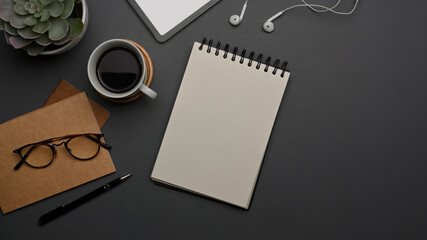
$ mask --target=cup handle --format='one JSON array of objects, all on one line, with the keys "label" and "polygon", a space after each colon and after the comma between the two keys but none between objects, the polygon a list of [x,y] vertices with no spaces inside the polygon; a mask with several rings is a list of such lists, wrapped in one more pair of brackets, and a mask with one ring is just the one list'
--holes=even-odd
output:
[{"label": "cup handle", "polygon": [[140,88],[141,91],[148,96],[153,99],[155,99],[157,97],[157,93],[145,85],[143,83]]}]

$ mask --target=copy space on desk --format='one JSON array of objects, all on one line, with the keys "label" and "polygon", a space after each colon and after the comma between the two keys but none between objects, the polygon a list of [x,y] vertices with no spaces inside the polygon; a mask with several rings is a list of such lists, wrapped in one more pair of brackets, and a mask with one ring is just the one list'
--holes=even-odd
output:
[{"label": "copy space on desk", "polygon": [[93,180],[116,171],[108,151],[102,147],[97,156],[93,159],[86,161],[77,160],[70,156],[64,146],[57,147],[57,154],[51,165],[47,168],[37,169],[24,165],[15,172],[14,167],[20,160],[19,156],[12,151],[26,144],[42,141],[50,138],[79,133],[101,133],[85,93],[80,93],[54,104],[42,108],[8,121],[0,125],[0,206],[3,213],[7,213]]}]

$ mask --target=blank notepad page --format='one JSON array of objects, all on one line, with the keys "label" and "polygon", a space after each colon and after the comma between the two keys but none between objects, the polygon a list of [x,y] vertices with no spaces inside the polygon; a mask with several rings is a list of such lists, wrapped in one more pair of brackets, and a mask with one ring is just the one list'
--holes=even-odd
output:
[{"label": "blank notepad page", "polygon": [[212,48],[208,54],[204,45],[203,50],[199,50],[200,43],[195,43],[193,47],[187,66],[156,161],[151,177],[155,181],[226,202],[247,209],[249,205],[268,142],[289,76],[287,71],[282,78],[279,70],[276,75],[272,75],[273,67],[269,67],[268,71],[264,72],[265,65],[261,63],[261,68],[256,70],[257,61],[249,68],[247,58],[241,65],[239,56],[232,62],[230,52],[227,58],[223,58],[224,51],[219,50],[219,56],[215,55],[216,49]]}]

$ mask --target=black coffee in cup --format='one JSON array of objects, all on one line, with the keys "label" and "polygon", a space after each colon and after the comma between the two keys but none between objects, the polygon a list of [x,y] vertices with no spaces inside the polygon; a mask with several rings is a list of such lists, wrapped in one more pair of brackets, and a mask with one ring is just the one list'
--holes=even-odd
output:
[{"label": "black coffee in cup", "polygon": [[102,54],[97,63],[96,71],[97,77],[101,85],[106,89],[114,93],[123,93],[128,91],[134,88],[140,81],[143,69],[139,59],[133,52],[123,47],[116,47],[108,50]]}]

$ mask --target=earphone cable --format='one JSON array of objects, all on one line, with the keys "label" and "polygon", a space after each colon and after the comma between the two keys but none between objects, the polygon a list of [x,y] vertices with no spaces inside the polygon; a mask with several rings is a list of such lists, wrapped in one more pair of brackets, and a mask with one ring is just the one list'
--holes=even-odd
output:
[{"label": "earphone cable", "polygon": [[322,5],[308,3],[304,0],[300,0],[304,3],[302,4],[300,4],[289,7],[281,11],[282,14],[291,9],[299,7],[307,7],[311,9],[312,11],[320,13],[325,12],[331,12],[340,15],[349,15],[353,13],[357,7],[359,0],[356,0],[354,5],[352,9],[348,12],[340,12],[335,10],[336,7],[340,4],[341,0],[338,0],[336,4],[331,7],[329,7]]}]

